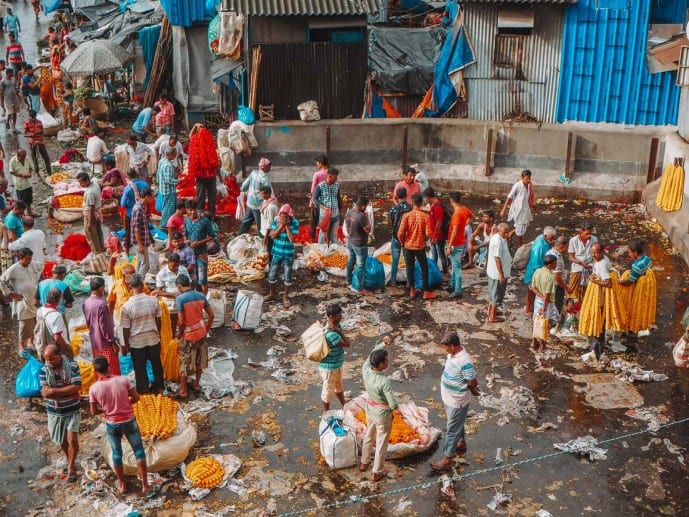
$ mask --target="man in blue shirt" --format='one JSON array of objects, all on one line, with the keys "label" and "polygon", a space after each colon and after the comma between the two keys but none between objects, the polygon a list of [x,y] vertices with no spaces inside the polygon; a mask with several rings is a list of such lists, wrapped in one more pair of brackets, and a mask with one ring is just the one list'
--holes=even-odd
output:
[{"label": "man in blue shirt", "polygon": [[294,245],[294,240],[299,230],[299,222],[293,210],[290,205],[284,204],[281,208],[270,227],[270,236],[273,240],[272,249],[272,257],[270,265],[268,282],[270,291],[268,295],[264,298],[267,302],[275,299],[276,287],[280,267],[282,264],[283,270],[284,293],[283,302],[283,307],[286,309],[291,306],[288,296],[289,288],[292,284],[293,275]]},{"label": "man in blue shirt", "polygon": [[11,8],[7,8],[7,14],[4,18],[4,23],[7,34],[13,34],[17,40],[21,28],[18,16],[13,13]]},{"label": "man in blue shirt", "polygon": [[9,212],[5,218],[4,224],[7,230],[10,242],[15,240],[22,236],[24,231],[23,220],[22,220],[27,207],[26,203],[20,200],[17,200],[14,205],[13,209]]},{"label": "man in blue shirt", "polygon": [[56,265],[53,269],[53,277],[50,279],[46,279],[39,282],[36,294],[36,300],[38,305],[42,306],[46,304],[48,294],[52,288],[57,288],[62,294],[61,299],[57,307],[58,311],[64,316],[66,309],[72,307],[74,299],[69,287],[64,281],[67,271],[66,267],[61,265]]},{"label": "man in blue shirt", "polygon": [[143,108],[132,126],[132,130],[137,136],[141,142],[145,142],[147,133],[148,134],[155,137],[156,135],[152,124],[154,117],[161,109],[156,106]]},{"label": "man in blue shirt", "polygon": [[138,179],[138,174],[136,170],[130,169],[127,174],[129,182],[124,190],[119,204],[126,210],[125,219],[125,226],[124,249],[128,252],[131,245],[131,223],[130,225],[132,211],[141,191],[149,185],[142,180]]}]

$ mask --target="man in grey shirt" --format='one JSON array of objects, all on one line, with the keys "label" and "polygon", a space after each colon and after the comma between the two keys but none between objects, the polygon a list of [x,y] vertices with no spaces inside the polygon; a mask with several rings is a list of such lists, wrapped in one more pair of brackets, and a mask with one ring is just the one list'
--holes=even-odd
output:
[{"label": "man in grey shirt", "polygon": [[13,69],[6,69],[6,77],[0,81],[0,105],[2,105],[2,113],[3,117],[6,117],[5,128],[10,130],[10,124],[13,132],[17,134],[16,124],[17,114],[21,108],[21,103],[17,91]]}]

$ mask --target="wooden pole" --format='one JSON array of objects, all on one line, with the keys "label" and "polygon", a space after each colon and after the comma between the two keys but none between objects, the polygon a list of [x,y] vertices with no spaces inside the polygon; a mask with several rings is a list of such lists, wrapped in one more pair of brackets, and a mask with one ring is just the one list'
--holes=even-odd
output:
[{"label": "wooden pole", "polygon": [[492,165],[493,145],[493,128],[488,129],[487,137],[486,152],[485,161],[484,176],[490,176],[493,171]]},{"label": "wooden pole", "polygon": [[331,129],[329,125],[327,125],[326,128],[326,156],[328,160],[330,164],[331,144]]},{"label": "wooden pole", "polygon": [[403,130],[402,155],[402,170],[404,171],[408,164],[408,126],[404,125]]},{"label": "wooden pole", "polygon": [[651,143],[647,173],[647,183],[653,182],[656,178],[656,168],[658,156],[659,144],[659,138],[655,137],[651,139]]},{"label": "wooden pole", "polygon": [[566,179],[570,179],[571,169],[571,160],[573,141],[573,133],[569,131],[568,136],[567,147],[566,151],[564,176]]}]

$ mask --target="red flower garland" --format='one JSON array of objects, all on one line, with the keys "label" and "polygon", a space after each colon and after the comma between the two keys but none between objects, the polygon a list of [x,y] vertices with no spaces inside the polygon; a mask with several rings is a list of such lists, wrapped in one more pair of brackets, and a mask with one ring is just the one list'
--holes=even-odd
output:
[{"label": "red flower garland", "polygon": [[193,178],[210,178],[215,176],[220,164],[214,139],[208,129],[204,127],[190,137],[189,146],[188,173]]},{"label": "red flower garland", "polygon": [[65,240],[60,250],[60,256],[63,258],[76,261],[82,261],[91,251],[91,250],[86,238],[83,234],[70,234]]}]

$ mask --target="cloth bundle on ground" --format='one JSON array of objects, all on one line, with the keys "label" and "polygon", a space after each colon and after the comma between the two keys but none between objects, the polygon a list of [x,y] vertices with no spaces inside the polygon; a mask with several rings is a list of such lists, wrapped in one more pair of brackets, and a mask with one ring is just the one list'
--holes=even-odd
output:
[{"label": "cloth bundle on ground", "polygon": [[[439,438],[441,431],[430,425],[428,409],[423,407],[419,407],[413,402],[399,404],[399,410],[403,418],[414,430],[420,436],[420,440],[408,443],[389,444],[387,458],[394,459],[410,456],[427,451]],[[366,408],[367,395],[363,394],[346,403],[343,409],[344,415],[344,423],[354,430],[359,446],[362,445],[366,429],[365,425],[356,418],[357,414]]]}]

